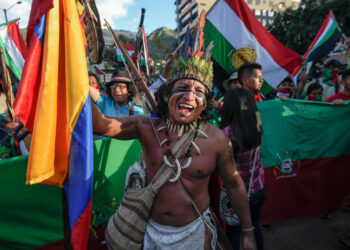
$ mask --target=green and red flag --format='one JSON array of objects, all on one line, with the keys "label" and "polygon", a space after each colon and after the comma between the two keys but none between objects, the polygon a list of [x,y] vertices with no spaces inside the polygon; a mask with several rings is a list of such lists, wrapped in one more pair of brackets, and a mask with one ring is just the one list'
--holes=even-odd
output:
[{"label": "green and red flag", "polygon": [[[329,12],[321,27],[313,41],[309,47],[307,51],[303,56],[307,62],[311,62],[322,58],[328,55],[334,48],[340,37],[343,33],[340,28],[334,16],[333,12],[330,9]],[[293,72],[292,76],[295,80],[295,82],[301,71],[300,66],[298,66]]]},{"label": "green and red flag", "polygon": [[22,70],[24,65],[27,48],[23,39],[20,33],[18,25],[18,20],[14,20],[10,22],[0,26],[0,45],[4,50],[5,60],[6,64],[11,76],[12,80],[19,82],[21,78]]},{"label": "green and red flag", "polygon": [[274,100],[257,103],[261,116],[264,134],[261,149],[261,155],[268,195],[262,211],[261,224],[268,224],[291,218],[309,216],[334,212],[350,202],[346,198],[350,191],[350,184],[349,180],[350,172],[350,135],[347,131],[350,123],[350,103],[343,105],[338,105],[300,100],[289,100]]},{"label": "green and red flag", "polygon": [[300,64],[300,56],[295,52],[289,49],[279,42],[274,36],[270,34],[258,20],[254,14],[243,0],[219,0],[208,13],[204,30],[206,47],[212,40],[214,43],[214,47],[212,51],[212,57],[215,62],[219,64],[222,69],[229,74],[237,70],[245,62],[250,62],[254,61],[263,65],[262,71],[265,82],[261,92],[268,93],[271,89],[276,87],[280,82]]}]

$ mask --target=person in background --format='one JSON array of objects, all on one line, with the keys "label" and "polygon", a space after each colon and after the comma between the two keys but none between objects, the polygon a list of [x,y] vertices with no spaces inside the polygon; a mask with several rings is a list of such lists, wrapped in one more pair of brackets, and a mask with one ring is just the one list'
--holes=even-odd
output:
[{"label": "person in background", "polygon": [[325,100],[339,91],[338,76],[340,62],[339,61],[335,59],[330,59],[332,60],[327,61],[325,65],[325,69],[322,74],[323,78],[322,77],[322,82],[321,84],[323,88],[323,101]]},{"label": "person in background", "polygon": [[314,83],[321,83],[322,72],[323,64],[322,60],[318,60],[313,62],[311,67],[308,73],[306,71],[306,66],[305,68],[306,61],[303,57],[300,67],[301,67],[300,79],[296,89],[296,95],[295,95],[297,99],[306,99],[307,90],[310,85]]},{"label": "person in background", "polygon": [[315,82],[311,84],[310,84],[307,89],[306,96],[305,100],[316,101],[322,101],[323,88],[320,83]]},{"label": "person in background", "polygon": [[104,115],[115,117],[122,117],[134,115],[143,115],[144,111],[140,108],[131,104],[130,102],[135,95],[135,91],[132,85],[132,82],[127,72],[120,70],[115,73],[112,77],[109,83],[106,84],[107,96],[101,95],[100,91],[94,87],[90,86],[90,94],[92,99]]},{"label": "person in background", "polygon": [[239,83],[241,84],[242,88],[246,89],[253,97],[255,101],[262,101],[263,99],[259,92],[262,87],[263,82],[262,71],[261,72],[262,67],[260,64],[254,63],[245,63],[240,67],[238,71],[238,75]]},{"label": "person in background", "polygon": [[95,73],[89,71],[89,83],[90,87],[92,87],[98,90],[103,94],[106,96],[108,95],[101,89],[101,85],[98,77]]},{"label": "person in background", "polygon": [[291,77],[289,76],[288,75],[277,87],[277,89],[276,98],[280,98],[281,100],[285,100],[289,98],[294,99],[295,97],[295,93],[296,89],[293,81]]},{"label": "person in background", "polygon": [[238,72],[235,72],[231,74],[230,77],[223,82],[223,86],[226,91],[230,89],[238,87],[242,87],[238,80]]},{"label": "person in background", "polygon": [[[255,101],[249,92],[242,88],[237,88],[229,90],[225,95],[222,111],[222,120],[220,127],[230,139],[232,144],[232,153],[234,157],[238,171],[244,182],[248,194],[252,221],[254,228],[254,234],[257,246],[257,249],[263,249],[263,238],[259,222],[262,207],[266,199],[266,192],[264,176],[264,171],[261,163],[260,154],[260,146],[262,142],[262,136],[263,132],[259,113]],[[228,223],[226,234],[234,250],[240,249],[240,243],[241,225],[229,225]]]},{"label": "person in background", "polygon": [[344,89],[342,92],[338,92],[338,93],[332,96],[325,100],[327,102],[331,102],[337,104],[343,104],[345,100],[346,101],[350,100],[350,69],[346,69],[342,74],[342,78],[341,83],[344,87]]}]

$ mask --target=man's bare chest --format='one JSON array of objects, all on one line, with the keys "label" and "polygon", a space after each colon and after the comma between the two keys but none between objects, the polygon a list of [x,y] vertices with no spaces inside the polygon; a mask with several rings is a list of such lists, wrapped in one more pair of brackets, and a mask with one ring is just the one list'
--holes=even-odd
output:
[{"label": "man's bare chest", "polygon": [[[182,145],[184,153],[188,153],[189,157],[181,156],[177,158],[181,167],[181,173],[182,177],[195,179],[199,179],[208,177],[215,170],[216,164],[216,155],[215,146],[212,141],[208,138],[200,137],[194,141],[194,145]],[[167,151],[166,143],[163,141],[167,138],[161,132],[159,136],[159,142],[157,138],[150,138],[142,143],[143,149],[144,159],[147,166],[148,178],[150,181],[153,177],[163,163],[163,154]],[[170,138],[169,146],[172,150],[177,141],[176,138]],[[177,172],[178,170],[176,164],[174,164],[174,171]],[[168,157],[170,160],[171,162],[171,157]],[[159,145],[163,142],[162,146]]]}]

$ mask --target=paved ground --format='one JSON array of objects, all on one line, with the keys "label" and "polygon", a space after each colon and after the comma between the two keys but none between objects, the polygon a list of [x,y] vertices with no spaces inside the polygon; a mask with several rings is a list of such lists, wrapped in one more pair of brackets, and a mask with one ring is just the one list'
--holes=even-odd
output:
[{"label": "paved ground", "polygon": [[349,250],[350,248],[339,242],[339,235],[347,229],[350,229],[350,209],[344,209],[344,210],[330,214],[330,219],[323,219],[319,217],[310,217],[294,219],[284,221],[270,225],[270,229],[268,231],[264,231],[264,240],[265,250]]}]

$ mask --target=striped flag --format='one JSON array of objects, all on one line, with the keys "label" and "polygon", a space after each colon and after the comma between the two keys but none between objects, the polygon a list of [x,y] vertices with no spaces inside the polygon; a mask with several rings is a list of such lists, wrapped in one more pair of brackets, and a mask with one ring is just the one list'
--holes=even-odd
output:
[{"label": "striped flag", "polygon": [[[130,57],[134,60],[136,59],[135,51],[135,47],[132,47],[134,46],[128,44],[124,44],[124,47],[127,51]],[[122,52],[118,47],[116,50],[117,58],[117,62],[122,63],[123,63],[123,59],[126,63],[126,60],[122,53]],[[141,66],[145,66],[146,64],[143,54],[144,53],[141,53],[141,57],[140,64]]]},{"label": "striped flag", "polygon": [[[342,33],[341,30],[336,21],[332,11],[330,9],[327,16],[315,38],[304,55],[306,62],[311,62],[322,58],[329,54],[334,48],[340,37]],[[294,71],[292,75],[295,81],[295,83],[300,73],[300,65]]]},{"label": "striped flag", "polygon": [[25,59],[27,49],[24,41],[20,33],[18,25],[17,19],[0,27],[0,45],[4,50],[5,60],[6,64],[11,76],[12,80],[13,81],[17,82],[21,79],[22,71]]},{"label": "striped flag", "polygon": [[275,88],[296,66],[300,64],[300,56],[295,52],[282,45],[277,39],[270,34],[258,20],[248,6],[243,0],[219,0],[212,8],[207,15],[207,18],[204,30],[206,47],[212,41],[214,41],[214,47],[212,51],[212,57],[220,66],[225,71],[229,74],[235,71],[246,61],[253,61],[256,57],[256,62],[262,65],[262,71],[265,82],[261,92],[268,93],[271,89],[271,87]]},{"label": "striped flag", "polygon": [[97,74],[102,75],[105,73],[98,67],[99,66],[94,65],[94,68]]},{"label": "striped flag", "polygon": [[86,58],[84,33],[80,23],[75,0],[33,0],[28,27],[27,40],[29,49],[15,103],[15,111],[21,121],[32,133],[32,140],[26,176],[28,184],[44,183],[63,187],[68,205],[69,230],[70,240],[73,249],[87,249],[91,213],[93,166],[92,126],[87,63]]}]

